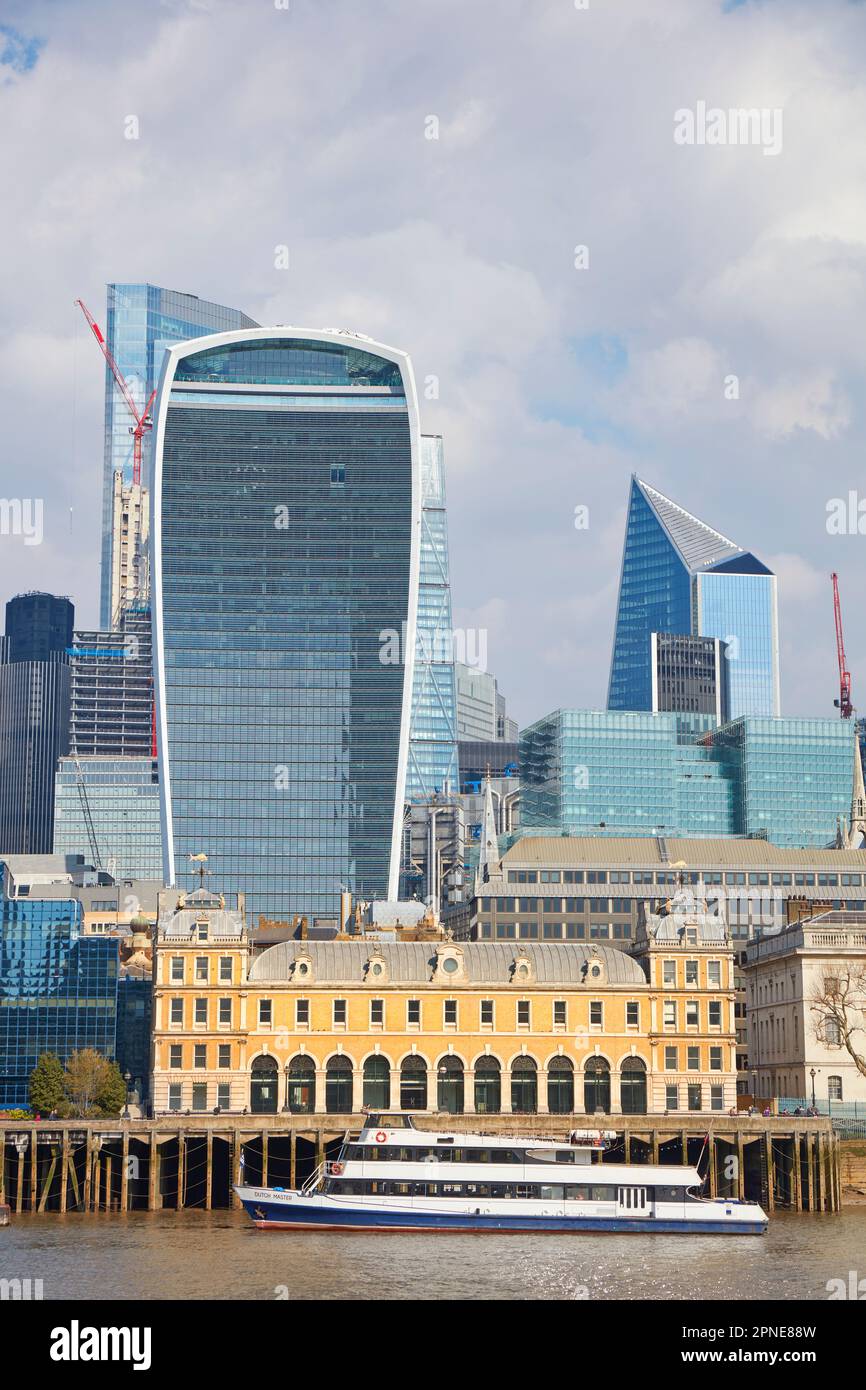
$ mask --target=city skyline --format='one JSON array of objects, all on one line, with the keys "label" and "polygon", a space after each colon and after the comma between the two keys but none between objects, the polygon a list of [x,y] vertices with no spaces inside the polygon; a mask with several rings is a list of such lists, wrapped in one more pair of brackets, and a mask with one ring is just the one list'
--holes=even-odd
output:
[{"label": "city skyline", "polygon": [[[855,694],[865,677],[866,620],[855,600],[866,573],[857,527],[860,495],[862,256],[856,206],[857,88],[827,106],[834,75],[862,58],[864,40],[854,7],[828,2],[815,17],[805,5],[781,8],[671,3],[664,40],[634,12],[578,14],[570,4],[507,5],[508,24],[443,1],[436,24],[401,11],[393,34],[345,8],[342,51],[329,53],[325,74],[308,60],[326,50],[324,18],[301,6],[284,16],[227,5],[218,16],[164,9],[135,59],[152,78],[143,85],[107,64],[125,20],[102,14],[85,52],[71,37],[94,7],[84,1],[61,8],[12,2],[7,23],[38,46],[2,67],[6,124],[34,132],[3,154],[6,182],[18,190],[21,227],[43,225],[43,199],[70,211],[64,236],[47,247],[10,231],[5,246],[10,285],[5,312],[9,492],[45,497],[47,530],[41,547],[11,537],[0,558],[3,593],[39,587],[74,596],[83,628],[99,622],[92,558],[99,531],[104,368],[72,301],[80,294],[103,322],[104,281],[144,279],[240,307],[260,323],[341,324],[405,346],[434,395],[422,397],[422,429],[447,438],[455,624],[488,631],[488,661],[522,724],[554,705],[603,708],[627,478],[635,472],[760,555],[779,576],[783,711],[794,716],[830,714],[837,687],[829,571],[839,571]],[[784,148],[772,159],[759,149],[684,147],[673,142],[674,112],[701,99],[785,109]],[[178,145],[169,89],[181,72],[191,111],[208,107],[195,52],[226,87],[226,136],[211,147]],[[239,43],[260,73],[289,74],[291,147],[245,87],[230,80]],[[828,505],[854,492],[853,530],[828,533]],[[550,79],[526,101],[525,53],[543,62]],[[341,95],[323,113],[304,67]],[[531,191],[540,182],[559,191],[539,218]],[[809,627],[813,659],[799,661],[796,634]],[[58,411],[44,412],[44,374],[50,375]],[[91,130],[100,130],[100,160],[85,155]],[[381,168],[381,132],[387,130],[394,157]],[[502,566],[501,553],[519,536],[515,564]],[[576,506],[589,508],[588,529],[574,527]],[[761,79],[736,67],[748,50]],[[575,268],[575,247],[589,247],[588,268]],[[138,117],[138,139],[126,137],[126,115]],[[634,227],[643,226],[642,255],[634,255]],[[728,377],[738,377],[739,397],[725,397]],[[219,225],[221,236],[202,239],[201,226]],[[734,199],[739,217],[718,216]],[[61,96],[74,85],[74,110]]]}]

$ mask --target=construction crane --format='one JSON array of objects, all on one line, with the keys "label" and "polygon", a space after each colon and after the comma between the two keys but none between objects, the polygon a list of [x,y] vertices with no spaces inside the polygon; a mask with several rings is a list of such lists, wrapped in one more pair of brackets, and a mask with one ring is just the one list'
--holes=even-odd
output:
[{"label": "construction crane", "polygon": [[135,423],[129,428],[133,438],[133,484],[140,485],[141,479],[142,441],[143,435],[153,427],[150,413],[156,394],[156,389],[153,390],[142,412],[140,414],[128,385],[107,345],[103,335],[98,325],[81,299],[77,299],[75,303],[82,311],[97,341],[120,392]]},{"label": "construction crane", "polygon": [[844,643],[838,581],[838,575],[834,572],[831,577],[833,586],[836,639],[840,684],[840,694],[838,699],[834,700],[834,705],[839,708],[842,719],[850,719],[854,711],[851,697],[851,678],[847,666]]}]

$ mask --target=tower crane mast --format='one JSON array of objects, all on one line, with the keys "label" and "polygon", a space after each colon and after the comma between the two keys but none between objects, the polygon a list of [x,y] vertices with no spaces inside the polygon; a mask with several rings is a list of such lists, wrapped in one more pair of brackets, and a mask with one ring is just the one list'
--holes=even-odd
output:
[{"label": "tower crane mast", "polygon": [[851,695],[851,678],[847,666],[844,642],[839,592],[838,577],[835,571],[831,576],[833,588],[836,640],[840,687],[840,695],[833,703],[839,708],[841,717],[845,719],[851,718],[854,711]]}]

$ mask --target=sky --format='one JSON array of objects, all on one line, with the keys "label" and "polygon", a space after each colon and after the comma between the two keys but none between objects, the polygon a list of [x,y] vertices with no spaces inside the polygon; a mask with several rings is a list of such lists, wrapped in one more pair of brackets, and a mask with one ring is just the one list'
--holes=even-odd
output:
[{"label": "sky", "polygon": [[[137,0],[2,0],[0,7],[0,178],[3,190],[0,379],[2,498],[43,501],[43,539],[0,533],[0,601],[32,587],[71,595],[79,627],[97,625],[104,365],[73,300],[81,296],[104,323],[106,281],[148,281],[241,308],[261,323],[350,328],[410,352],[421,389],[422,428],[445,439],[455,625],[487,632],[487,662],[522,726],[561,706],[604,708],[629,479],[633,472],[762,559],[779,573],[783,714],[831,717],[838,688],[830,572],[838,570],[854,699],[866,712],[866,486],[863,383],[866,364],[866,6],[844,0],[663,0],[374,0]],[[737,123],[706,116],[743,109],[766,113],[752,143],[731,140]],[[827,525],[851,493],[853,523]]]}]

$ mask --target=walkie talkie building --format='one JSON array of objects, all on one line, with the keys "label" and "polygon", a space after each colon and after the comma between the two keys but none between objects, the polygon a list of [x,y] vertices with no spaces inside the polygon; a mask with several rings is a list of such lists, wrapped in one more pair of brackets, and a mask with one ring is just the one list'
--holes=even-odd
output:
[{"label": "walkie talkie building", "polygon": [[415,387],[408,356],[355,334],[271,328],[217,334],[168,348],[155,412],[152,560],[157,718],[166,881],[183,884],[186,854],[206,852],[220,890],[245,890],[251,917],[334,916],[341,885],[361,898],[396,896],[409,747],[421,536],[420,434]]}]

